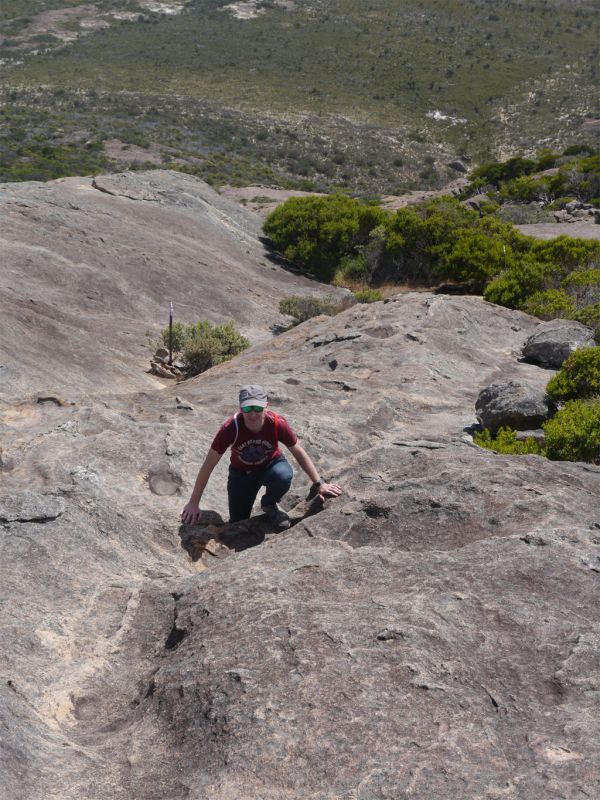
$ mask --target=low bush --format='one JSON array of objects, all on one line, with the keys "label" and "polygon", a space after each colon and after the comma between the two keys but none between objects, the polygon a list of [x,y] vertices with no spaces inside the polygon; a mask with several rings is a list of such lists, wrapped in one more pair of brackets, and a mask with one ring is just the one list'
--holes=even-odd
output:
[{"label": "low bush", "polygon": [[275,248],[281,252],[293,263],[323,280],[330,281],[343,258],[355,253],[357,246],[367,244],[370,231],[386,219],[386,213],[379,207],[365,204],[341,194],[322,197],[291,197],[266,218],[263,227],[264,232],[271,240]]},{"label": "low bush", "polygon": [[588,326],[594,330],[596,344],[600,345],[600,302],[599,302],[582,307],[574,315],[574,319]]},{"label": "low bush", "polygon": [[546,436],[546,455],[550,460],[583,461],[600,465],[600,400],[596,399],[569,401],[555,416],[544,424],[544,428]]},{"label": "low bush", "polygon": [[[466,192],[471,194],[483,190],[496,190],[500,198],[525,202],[539,200],[550,204],[558,203],[561,208],[567,198],[590,202],[594,202],[600,193],[600,157],[597,151],[584,145],[567,148],[561,155],[543,150],[535,161],[518,157],[502,162],[496,162],[482,165],[474,170],[471,175],[471,183]],[[554,174],[537,175],[551,167],[559,167]]]},{"label": "low bush", "polygon": [[[217,364],[227,361],[250,346],[249,340],[240,334],[232,321],[218,325],[214,325],[208,321],[204,320],[193,323],[186,324],[179,322],[173,323],[173,350],[179,353],[186,364],[190,376],[198,374]],[[165,347],[169,347],[169,328],[161,330],[161,342]]]},{"label": "low bush", "polygon": [[509,428],[500,428],[495,437],[492,436],[489,429],[485,429],[481,432],[475,433],[474,442],[479,446],[502,454],[517,455],[525,455],[529,454],[544,455],[543,449],[535,439],[530,437],[522,441],[516,439],[516,431]]},{"label": "low bush", "polygon": [[542,178],[538,179],[528,176],[520,176],[509,181],[503,185],[500,191],[501,197],[522,202],[529,203],[536,201],[545,201],[548,196],[548,182]]},{"label": "low bush", "polygon": [[379,301],[383,299],[381,292],[376,289],[370,287],[366,287],[353,293],[357,303],[370,303]]},{"label": "low bush", "polygon": [[600,347],[591,347],[576,350],[567,358],[558,372],[548,383],[546,391],[550,400],[554,402],[564,402],[570,400],[600,397]]},{"label": "low bush", "polygon": [[551,289],[544,292],[536,292],[526,299],[520,306],[521,310],[545,320],[550,320],[556,318],[563,318],[572,319],[576,311],[576,307],[575,300],[571,297],[562,289]]},{"label": "low bush", "polygon": [[324,315],[333,316],[341,310],[341,307],[333,302],[332,298],[309,297],[291,296],[280,301],[279,306],[280,313],[294,317],[294,326],[319,315]]},{"label": "low bush", "polygon": [[546,223],[554,223],[554,217],[548,207],[542,207],[537,204],[513,204],[507,203],[497,208],[496,215],[500,220],[516,225],[520,225]]},{"label": "low bush", "polygon": [[363,281],[369,279],[369,266],[366,260],[362,254],[358,253],[356,254],[347,256],[342,259],[336,272],[332,280],[333,284],[339,286],[347,285],[348,282],[359,281]]},{"label": "low bush", "polygon": [[571,273],[563,282],[563,286],[567,292],[571,295],[579,307],[600,302],[600,268],[591,268],[589,269],[578,269]]}]

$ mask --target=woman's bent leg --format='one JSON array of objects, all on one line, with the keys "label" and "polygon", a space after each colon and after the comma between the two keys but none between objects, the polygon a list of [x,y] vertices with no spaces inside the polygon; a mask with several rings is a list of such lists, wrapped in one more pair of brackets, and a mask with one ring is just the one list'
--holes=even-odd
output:
[{"label": "woman's bent leg", "polygon": [[281,457],[271,463],[268,467],[261,471],[261,483],[266,486],[266,491],[261,501],[261,506],[272,506],[279,502],[289,489],[291,485],[293,474],[292,468],[285,458]]},{"label": "woman's bent leg", "polygon": [[231,468],[230,467],[227,486],[229,507],[230,522],[235,522],[249,518],[258,492],[261,484],[257,474],[250,474]]}]

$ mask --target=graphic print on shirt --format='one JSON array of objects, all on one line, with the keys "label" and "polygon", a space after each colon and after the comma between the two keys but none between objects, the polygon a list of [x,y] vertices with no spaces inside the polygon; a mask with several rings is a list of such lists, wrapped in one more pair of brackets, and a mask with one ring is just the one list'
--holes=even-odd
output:
[{"label": "graphic print on shirt", "polygon": [[258,432],[252,432],[246,427],[241,412],[226,420],[217,433],[210,448],[222,455],[227,448],[231,446],[231,467],[248,472],[261,470],[272,460],[282,455],[279,445],[280,441],[288,447],[293,447],[297,442],[297,436],[284,418],[271,412],[266,412],[264,427]]},{"label": "graphic print on shirt", "polygon": [[273,443],[263,439],[250,439],[235,448],[239,458],[242,463],[249,466],[254,466],[270,459],[274,449]]}]

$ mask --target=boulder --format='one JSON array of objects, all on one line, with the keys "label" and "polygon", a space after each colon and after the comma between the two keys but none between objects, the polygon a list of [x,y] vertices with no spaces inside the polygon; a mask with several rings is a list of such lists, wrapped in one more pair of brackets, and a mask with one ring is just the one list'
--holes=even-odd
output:
[{"label": "boulder", "polygon": [[468,169],[462,161],[458,160],[454,160],[446,165],[451,169],[455,170],[457,172],[463,173],[463,174],[468,172]]},{"label": "boulder", "polygon": [[540,447],[544,447],[545,443],[545,432],[542,428],[533,430],[517,431],[515,437],[517,441],[525,441],[529,439],[533,439]]},{"label": "boulder", "polygon": [[591,328],[576,321],[560,319],[555,319],[540,324],[537,330],[526,341],[523,347],[523,356],[527,361],[539,364],[546,367],[559,368],[567,357],[576,349],[594,346],[594,332]]},{"label": "boulder", "polygon": [[513,381],[490,384],[479,395],[476,402],[476,414],[482,425],[494,434],[502,427],[509,427],[516,430],[527,430],[539,428],[542,422],[549,418],[551,410],[544,391],[539,388]]},{"label": "boulder", "polygon": [[480,193],[469,198],[461,203],[464,205],[473,210],[480,211],[482,204],[489,202],[490,199],[488,195],[484,193]]}]

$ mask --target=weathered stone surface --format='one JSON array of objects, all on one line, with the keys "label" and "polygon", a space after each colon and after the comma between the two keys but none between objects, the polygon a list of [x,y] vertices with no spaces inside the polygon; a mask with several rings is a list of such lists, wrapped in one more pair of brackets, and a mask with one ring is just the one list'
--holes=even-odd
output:
[{"label": "weathered stone surface", "polygon": [[545,240],[552,239],[566,234],[572,237],[597,240],[600,239],[600,230],[595,226],[593,216],[585,220],[587,221],[577,220],[566,224],[560,223],[537,223],[514,225],[517,229],[526,235]]},{"label": "weathered stone surface", "polygon": [[64,501],[60,497],[48,496],[28,491],[24,491],[16,495],[0,496],[0,522],[35,522],[42,523],[55,520],[63,514],[65,509]]},{"label": "weathered stone surface", "polygon": [[[169,303],[173,301],[176,320],[191,323],[203,318],[218,324],[234,318],[241,332],[255,342],[271,339],[271,326],[285,319],[278,311],[279,300],[291,295],[341,295],[341,291],[277,267],[261,239],[261,220],[232,201],[226,200],[205,183],[182,173],[159,170],[88,178],[69,178],[47,183],[13,183],[0,185],[0,217],[2,221],[2,269],[0,273],[0,397],[13,402],[36,391],[96,396],[103,386],[109,392],[160,388],[161,381],[148,372],[147,330],[156,341],[160,330],[168,325]],[[17,331],[20,340],[16,349],[8,346]]]},{"label": "weathered stone surface", "polygon": [[536,331],[528,338],[523,347],[523,356],[532,362],[558,369],[569,355],[577,349],[594,345],[594,333],[592,329],[576,321],[556,319],[541,323]]},{"label": "weathered stone surface", "polygon": [[480,211],[482,206],[483,205],[490,202],[490,197],[484,193],[480,193],[469,198],[463,201],[462,200],[462,204],[476,211]]},{"label": "weathered stone surface", "polygon": [[452,169],[458,172],[463,173],[467,173],[468,169],[466,165],[461,161],[459,160],[455,160],[448,163],[447,166]]},{"label": "weathered stone surface", "polygon": [[[4,519],[0,531],[0,795],[14,800],[399,800],[497,799],[526,800],[596,797],[600,789],[600,721],[597,713],[599,616],[600,468],[493,454],[469,444],[476,399],[483,387],[510,379],[544,389],[550,372],[519,360],[522,342],[538,328],[538,320],[476,299],[412,293],[307,322],[181,385],[141,391],[133,379],[130,392],[92,372],[97,397],[64,390],[65,405],[28,400],[0,403],[1,459],[14,467],[1,473]],[[203,497],[201,525],[180,527],[178,515],[218,425],[235,408],[239,386],[250,381],[265,384],[275,410],[289,419],[323,475],[345,487],[343,496],[320,505],[305,501],[309,480],[297,474],[287,501],[294,527],[276,534],[259,512],[248,522],[227,525],[226,460],[220,461]],[[154,494],[149,483],[150,465],[158,480],[181,476],[180,494]],[[43,525],[28,519],[37,501],[62,513]],[[2,345],[19,357],[20,330],[10,327]],[[23,378],[33,389],[45,376],[26,363]],[[172,185],[155,176],[152,190],[159,196]],[[176,408],[182,396],[194,407],[194,413]]]},{"label": "weathered stone surface", "polygon": [[153,494],[164,496],[179,494],[183,480],[180,474],[174,470],[168,462],[162,462],[151,466],[148,471],[148,485]]},{"label": "weathered stone surface", "polygon": [[551,415],[551,409],[544,390],[511,380],[490,385],[481,392],[476,401],[476,414],[483,427],[488,429],[494,434],[502,427],[507,427],[517,430],[527,430],[531,428],[539,428],[542,422],[546,421]]},{"label": "weathered stone surface", "polygon": [[525,441],[529,439],[533,439],[536,443],[542,447],[545,445],[545,431],[539,428],[538,429],[530,430],[517,431],[515,437],[517,441]]}]

